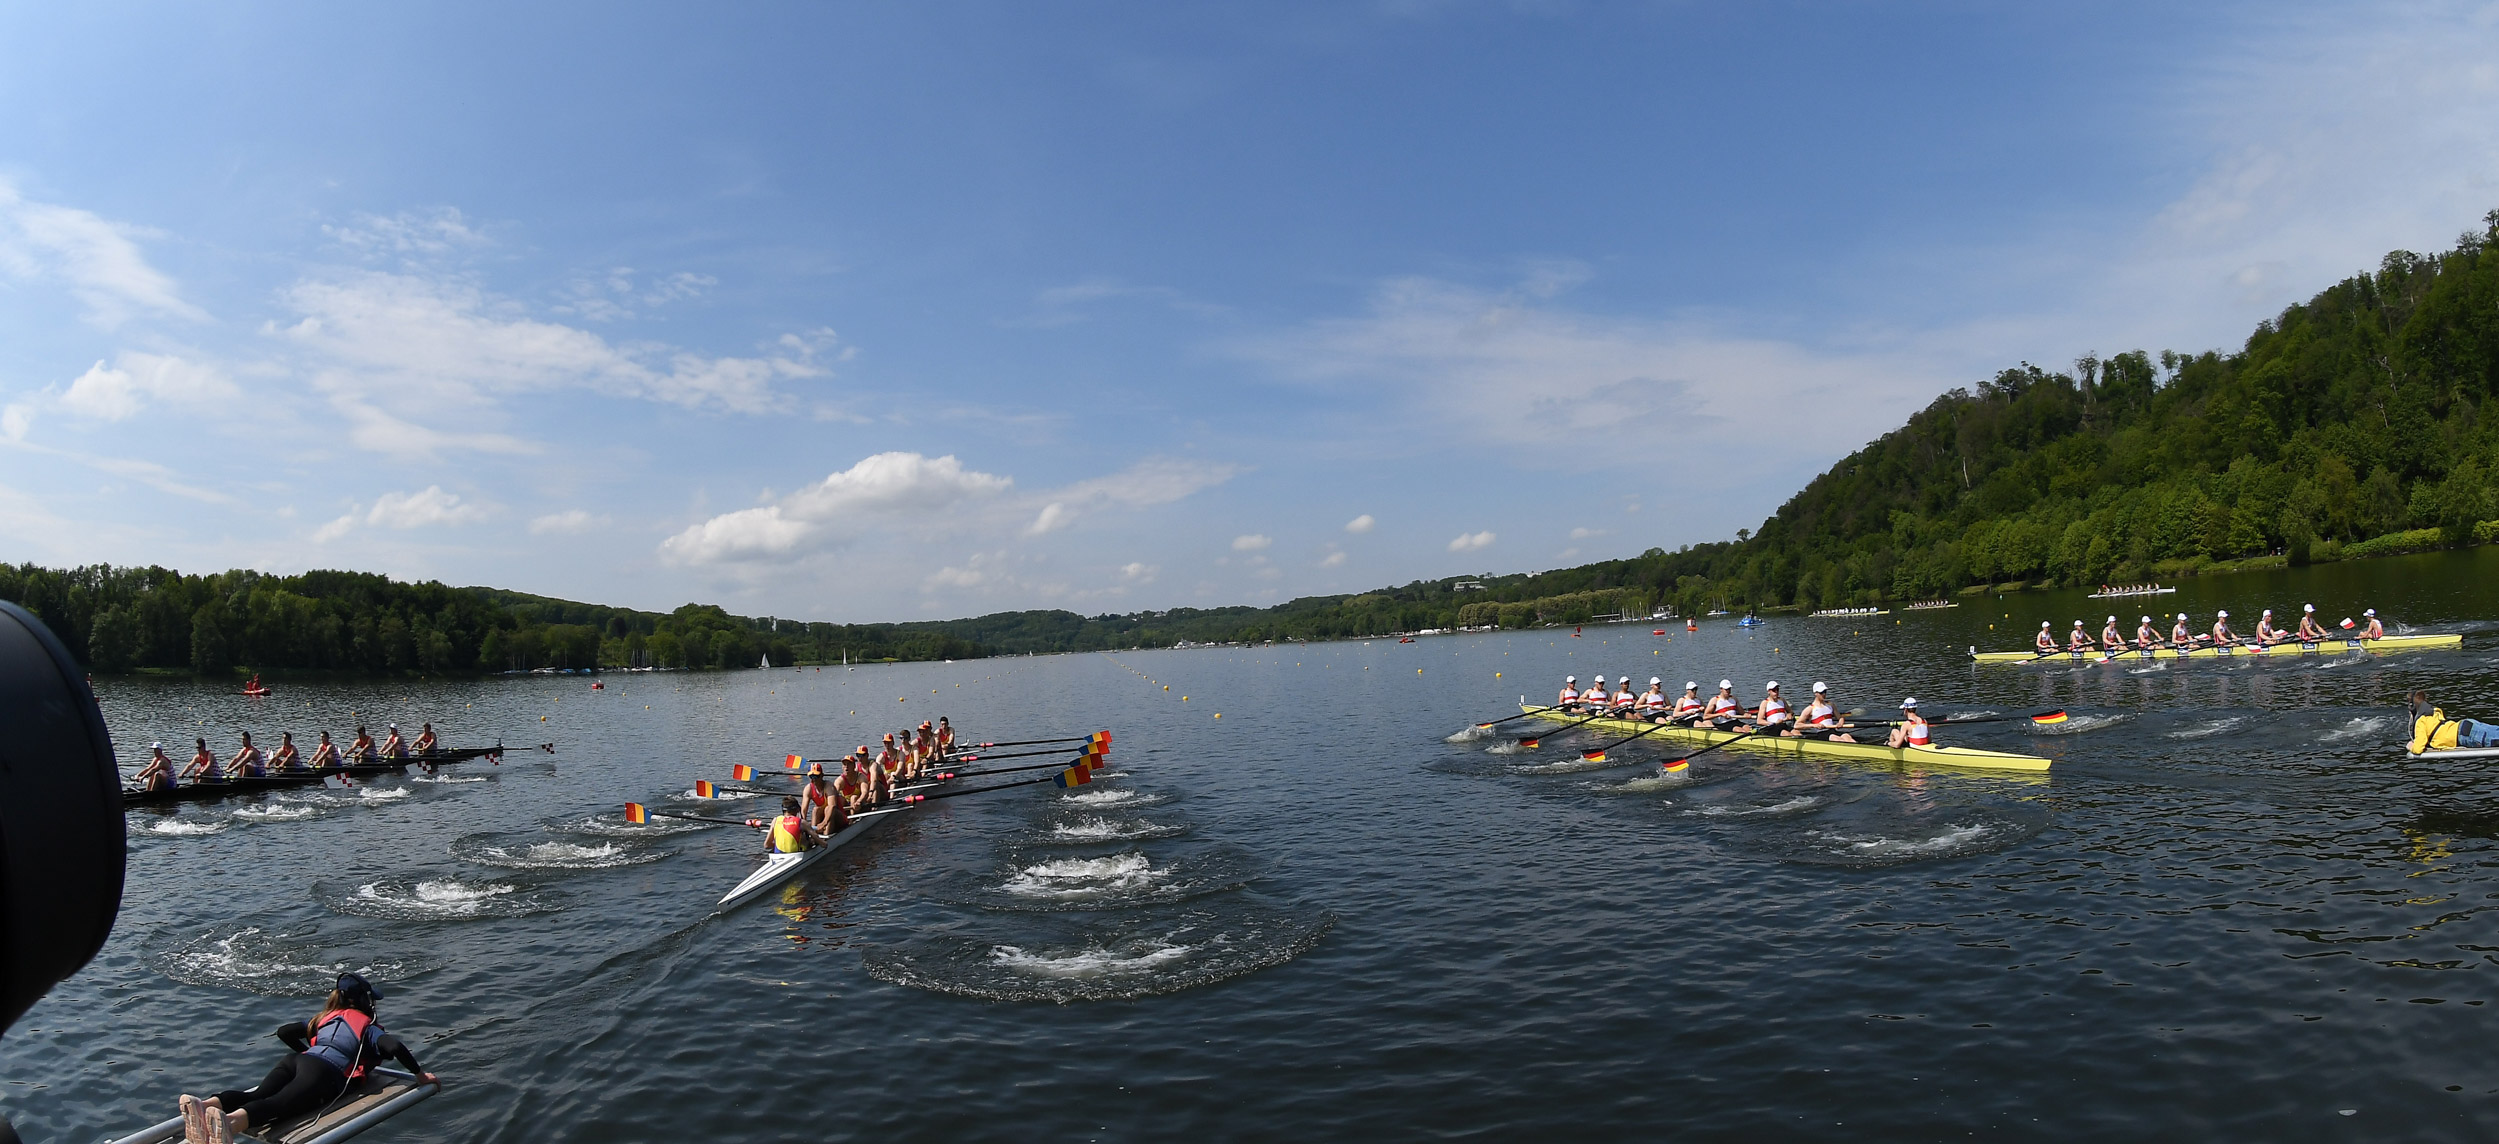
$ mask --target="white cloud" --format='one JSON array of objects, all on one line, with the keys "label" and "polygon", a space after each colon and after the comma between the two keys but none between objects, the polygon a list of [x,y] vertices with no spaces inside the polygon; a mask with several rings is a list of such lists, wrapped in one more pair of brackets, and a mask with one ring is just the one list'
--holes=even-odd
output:
[{"label": "white cloud", "polygon": [[433,257],[487,246],[490,239],[469,224],[459,209],[445,207],[425,212],[403,212],[392,216],[359,215],[354,225],[322,225],[322,232],[341,246],[363,256]]},{"label": "white cloud", "polygon": [[22,440],[31,427],[34,410],[30,404],[19,402],[0,407],[0,436],[12,441]]},{"label": "white cloud", "polygon": [[1569,534],[1570,539],[1577,540],[1606,536],[1611,534],[1611,530],[1582,527],[1574,527]]},{"label": "white cloud", "polygon": [[532,534],[548,535],[574,535],[586,533],[607,523],[609,519],[604,516],[595,516],[583,509],[571,509],[560,512],[540,516],[530,521],[529,530]]},{"label": "white cloud", "polygon": [[1365,513],[1348,522],[1344,527],[1345,532],[1358,535],[1370,533],[1377,526],[1373,515]]},{"label": "white cloud", "polygon": [[1026,535],[1035,536],[1043,535],[1056,530],[1072,522],[1073,516],[1067,511],[1062,503],[1054,501],[1045,505],[1026,531]]},{"label": "white cloud", "polygon": [[141,353],[123,353],[113,368],[100,361],[73,381],[57,402],[58,408],[75,415],[109,421],[123,421],[139,414],[150,401],[201,408],[232,404],[242,393],[219,369],[169,356]]},{"label": "white cloud", "polygon": [[963,501],[993,496],[1011,488],[1012,479],[967,469],[952,455],[934,458],[911,452],[878,453],[772,504],[721,515],[691,527],[662,542],[662,553],[677,562],[698,564],[786,558],[810,547],[844,541],[879,519],[900,516],[935,516]]},{"label": "white cloud", "polygon": [[1449,543],[1447,550],[1454,553],[1478,550],[1493,544],[1497,536],[1491,531],[1487,530],[1469,534],[1461,534]]},{"label": "white cloud", "polygon": [[85,210],[25,200],[12,183],[0,178],[0,270],[21,278],[58,277],[88,307],[87,320],[109,330],[141,311],[192,321],[205,321],[208,315],[179,296],[172,279],[150,265],[133,239],[148,232],[108,220]]},{"label": "white cloud", "polygon": [[1328,568],[1342,566],[1347,560],[1347,554],[1341,550],[1331,552],[1319,562],[1319,567]]},{"label": "white cloud", "polygon": [[484,516],[483,508],[464,502],[458,495],[446,492],[438,485],[430,485],[425,489],[411,493],[386,493],[379,497],[366,517],[366,523],[375,527],[405,530],[438,525],[452,525],[468,523]]},{"label": "white cloud", "polygon": [[1153,582],[1160,567],[1140,562],[1132,562],[1121,567],[1119,571],[1122,581],[1133,584],[1143,584]]},{"label": "white cloud", "polygon": [[1073,525],[1084,512],[1110,508],[1142,508],[1177,501],[1224,482],[1241,471],[1239,466],[1156,457],[1141,461],[1116,474],[1078,482],[1064,488],[1037,494],[1033,500],[1043,503],[1038,515],[1026,531],[1026,535],[1040,535]]},{"label": "white cloud", "polygon": [[1272,538],[1259,534],[1247,534],[1235,537],[1231,543],[1232,550],[1242,552],[1251,552],[1263,550],[1273,545]]}]

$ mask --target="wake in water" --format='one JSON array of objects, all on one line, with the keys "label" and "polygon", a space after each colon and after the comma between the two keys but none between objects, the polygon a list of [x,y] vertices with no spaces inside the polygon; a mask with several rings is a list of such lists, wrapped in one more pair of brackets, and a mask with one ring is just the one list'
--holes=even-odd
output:
[{"label": "wake in water", "polygon": [[2082,734],[2121,724],[2134,718],[2131,713],[2114,714],[2088,714],[2071,716],[2062,723],[2043,725],[2025,722],[2025,729],[2035,735],[2063,735]]},{"label": "wake in water", "polygon": [[1702,817],[1736,819],[1791,817],[1821,808],[1829,804],[1829,800],[1819,795],[1801,795],[1765,805],[1722,803],[1697,807],[1688,812]]},{"label": "wake in water", "polygon": [[146,958],[163,975],[186,984],[240,989],[262,995],[288,997],[319,996],[335,982],[338,974],[353,971],[381,983],[403,980],[441,967],[443,960],[428,955],[404,953],[381,959],[334,956],[338,951],[321,948],[313,931],[270,933],[252,925],[234,933],[214,932],[158,942]]},{"label": "wake in water", "polygon": [[1060,803],[1089,808],[1110,807],[1128,807],[1150,805],[1166,801],[1166,796],[1147,793],[1127,788],[1085,790],[1068,794],[1058,799]]},{"label": "wake in water", "polygon": [[583,840],[543,839],[525,835],[477,834],[459,837],[450,845],[453,856],[485,865],[514,869],[602,869],[655,862],[668,855],[671,851],[608,839]]},{"label": "wake in water", "polygon": [[2033,838],[2046,826],[2047,814],[2036,807],[1997,805],[1982,801],[1958,805],[1905,806],[1874,797],[1844,805],[1821,800],[1818,805],[1805,805],[1803,798],[1730,810],[1723,816],[1734,830],[1745,831],[1743,845],[1800,864],[1870,869],[1998,852]]},{"label": "wake in water", "polygon": [[1258,876],[1260,864],[1248,853],[1231,848],[1214,848],[1172,857],[1151,857],[1135,849],[1098,857],[1046,857],[1039,860],[1023,859],[1002,874],[959,896],[962,904],[1012,912],[1046,912],[1115,909],[1139,905],[1175,903],[1247,885]]},{"label": "wake in water", "polygon": [[233,825],[232,820],[226,820],[165,816],[147,818],[131,817],[126,819],[128,835],[136,837],[176,838],[204,836],[222,832]]},{"label": "wake in water", "polygon": [[1088,816],[1053,825],[1041,840],[1052,844],[1080,844],[1135,841],[1176,837],[1186,833],[1188,827],[1135,820],[1117,820],[1096,816]]},{"label": "wake in water", "polygon": [[545,829],[552,833],[592,835],[604,837],[645,839],[717,829],[717,825],[681,819],[655,818],[644,824],[628,823],[618,814],[605,814],[544,822]]},{"label": "wake in water", "polygon": [[526,889],[510,880],[468,881],[453,877],[383,879],[359,884],[325,885],[316,888],[316,895],[327,907],[342,913],[383,919],[416,921],[519,917],[552,912],[562,908],[549,892]]},{"label": "wake in water", "polygon": [[2380,739],[2401,726],[2401,718],[2394,714],[2353,717],[2342,724],[2319,735],[2319,741],[2326,743],[2339,743]]},{"label": "wake in water", "polygon": [[1630,779],[1612,783],[1593,782],[1582,784],[1583,789],[1601,795],[1641,795],[1687,787],[1694,782],[1692,770],[1688,768],[1681,773],[1665,774],[1651,766]]},{"label": "wake in water", "polygon": [[2250,720],[2245,716],[2234,716],[2198,723],[2165,734],[2168,738],[2186,740],[2202,739],[2234,730],[2247,724]]},{"label": "wake in water", "polygon": [[1220,982],[1294,959],[1314,946],[1335,920],[1323,912],[1276,909],[1237,901],[1186,910],[1175,916],[1121,917],[1053,933],[984,938],[953,935],[921,938],[866,951],[869,974],[887,982],[987,1000],[1057,1002],[1123,1000],[1167,994]]}]

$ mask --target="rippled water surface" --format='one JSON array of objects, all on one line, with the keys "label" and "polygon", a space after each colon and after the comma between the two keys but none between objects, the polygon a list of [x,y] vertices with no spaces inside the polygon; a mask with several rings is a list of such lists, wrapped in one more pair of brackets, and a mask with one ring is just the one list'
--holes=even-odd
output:
[{"label": "rippled water surface", "polygon": [[[2160,610],[2379,607],[2415,629],[2466,632],[2464,651],[2295,661],[1974,668],[1962,652],[2108,611],[2069,594],[1975,599],[1943,612],[1652,633],[1647,625],[1390,641],[708,675],[390,683],[287,681],[265,702],[186,683],[105,680],[101,699],[125,759],[148,743],[432,718],[452,743],[555,741],[558,752],[337,789],[130,814],[130,892],[105,953],[0,1040],[0,1103],[31,1140],[92,1140],[172,1114],[174,1095],[254,1080],[280,1050],[267,1031],[305,1013],[340,967],[382,980],[385,1016],[453,1086],[371,1139],[639,1140],[1491,1137],[2480,1139],[2499,1126],[2491,985],[2499,968],[2499,800],[2478,765],[2404,762],[2396,700],[2416,685],[2477,716],[2499,716],[2499,550],[2196,583]],[[1920,699],[1963,716],[2064,706],[2067,724],[1962,727],[1948,742],[2052,757],[2049,776],[1926,771],[1717,751],[1661,778],[1672,744],[1637,744],[1586,765],[1577,731],[1528,747],[1467,727],[1593,673],[1833,685],[1843,708]],[[1115,732],[1110,777],[1091,790],[1026,787],[913,809],[761,902],[721,916],[710,905],[757,860],[751,831],[678,821],[624,825],[624,801],[743,817],[762,803],[691,801],[691,783],[797,750],[824,755],[944,712],[973,740]]]}]

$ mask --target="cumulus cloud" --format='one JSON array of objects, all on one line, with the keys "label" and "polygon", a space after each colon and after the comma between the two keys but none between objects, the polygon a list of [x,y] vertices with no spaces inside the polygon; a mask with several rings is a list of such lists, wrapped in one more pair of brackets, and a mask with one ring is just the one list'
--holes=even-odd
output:
[{"label": "cumulus cloud", "polygon": [[1026,531],[1027,535],[1036,536],[1043,535],[1057,530],[1072,522],[1073,514],[1067,511],[1063,503],[1054,501],[1045,505]]},{"label": "cumulus cloud", "polygon": [[532,534],[547,535],[572,535],[585,533],[607,523],[607,517],[595,516],[583,509],[572,509],[533,518],[528,528]]},{"label": "cumulus cloud", "polygon": [[1038,494],[1035,499],[1041,506],[1026,535],[1040,535],[1073,525],[1084,513],[1106,509],[1134,509],[1174,502],[1228,480],[1242,470],[1234,465],[1155,457],[1139,461],[1121,472]]},{"label": "cumulus cloud", "polygon": [[1231,543],[1232,550],[1242,552],[1253,552],[1263,550],[1273,545],[1272,538],[1259,534],[1247,534],[1235,537]]},{"label": "cumulus cloud", "polygon": [[369,509],[353,510],[330,521],[314,532],[313,539],[324,544],[341,538],[361,527],[407,530],[429,527],[468,524],[486,516],[485,508],[444,490],[438,485],[431,485],[415,492],[392,492],[381,495]]},{"label": "cumulus cloud", "polygon": [[1351,534],[1367,534],[1375,529],[1376,521],[1372,515],[1367,513],[1358,516],[1344,525],[1344,531]]},{"label": "cumulus cloud", "polygon": [[1319,562],[1319,567],[1328,568],[1342,566],[1347,561],[1347,554],[1340,550],[1331,552]]},{"label": "cumulus cloud", "polygon": [[846,470],[770,504],[716,516],[668,538],[661,546],[664,555],[677,562],[695,564],[781,559],[849,539],[881,518],[935,515],[963,501],[994,496],[1012,487],[1012,479],[967,469],[954,455],[931,458],[915,452],[887,452],[868,457]]},{"label": "cumulus cloud", "polygon": [[1569,534],[1569,537],[1574,540],[1586,539],[1611,535],[1611,530],[1582,527],[1574,527]]},{"label": "cumulus cloud", "polygon": [[1152,582],[1159,570],[1159,566],[1138,562],[1132,562],[1122,566],[1119,570],[1122,581],[1133,584],[1143,584]]},{"label": "cumulus cloud", "polygon": [[171,356],[141,353],[123,353],[114,367],[100,360],[72,382],[56,403],[58,408],[73,415],[109,421],[122,421],[137,415],[151,402],[194,407],[210,407],[233,402],[241,392],[219,369]]},{"label": "cumulus cloud", "polygon": [[1448,544],[1447,550],[1454,553],[1478,550],[1493,544],[1497,536],[1491,531],[1487,530],[1468,534],[1462,533]]},{"label": "cumulus cloud", "polygon": [[109,330],[141,312],[191,321],[205,321],[208,315],[179,296],[173,280],[149,263],[134,239],[150,232],[106,219],[86,210],[26,200],[10,182],[0,178],[0,272],[24,279],[53,278],[66,282],[72,294],[87,306],[87,321]]}]

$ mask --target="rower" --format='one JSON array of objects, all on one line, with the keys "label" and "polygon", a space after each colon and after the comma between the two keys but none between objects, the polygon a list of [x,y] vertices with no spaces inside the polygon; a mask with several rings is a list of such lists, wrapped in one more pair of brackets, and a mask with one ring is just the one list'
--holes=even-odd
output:
[{"label": "rower", "polygon": [[859,756],[854,753],[843,758],[841,775],[834,783],[834,792],[841,807],[843,816],[847,818],[865,809],[871,793],[871,784],[861,769]]},{"label": "rower", "polygon": [[1671,721],[1680,724],[1688,726],[1699,719],[1703,710],[1703,701],[1698,694],[1698,681],[1688,681],[1684,693],[1675,702]]},{"label": "rower", "polygon": [[432,755],[438,748],[438,740],[429,722],[421,724],[421,732],[413,744],[413,750],[418,755]]},{"label": "rower", "polygon": [[1739,722],[1743,714],[1743,710],[1733,693],[1733,685],[1730,679],[1722,679],[1718,692],[1707,702],[1705,718],[1718,730],[1729,730]]},{"label": "rower", "polygon": [[281,745],[270,754],[269,763],[271,769],[282,773],[301,771],[302,765],[299,750],[292,741],[291,732],[281,732]]},{"label": "rower", "polygon": [[266,777],[266,761],[262,752],[253,744],[250,732],[241,732],[242,746],[227,764],[229,771],[238,777]]},{"label": "rower", "polygon": [[1791,717],[1788,706],[1780,692],[1778,682],[1769,680],[1765,686],[1765,697],[1751,713],[1752,721],[1757,725],[1764,728],[1776,727],[1790,722]]},{"label": "rower", "polygon": [[942,716],[937,720],[937,742],[940,756],[951,754],[955,743],[955,735],[946,717]]},{"label": "rower", "polygon": [[2190,630],[2187,613],[2178,613],[2171,635],[2170,643],[2175,647],[2183,649],[2191,648],[2196,641],[2196,637]]},{"label": "rower", "polygon": [[177,783],[174,765],[165,753],[161,742],[151,743],[151,758],[134,779],[140,789],[148,791],[168,791],[174,789]]},{"label": "rower", "polygon": [[770,820],[748,819],[747,825],[760,828],[768,826],[767,852],[784,854],[797,853],[809,848],[810,842],[804,822],[800,815],[800,800],[795,796],[786,796],[782,799],[781,814]]},{"label": "rower", "polygon": [[195,739],[197,746],[196,753],[181,777],[185,781],[203,784],[213,784],[225,782],[225,775],[220,760],[208,747],[203,736]]},{"label": "rower", "polygon": [[1568,675],[1558,697],[1556,707],[1568,711],[1576,711],[1580,702],[1580,694],[1576,687],[1577,681],[1575,675]]},{"label": "rower", "polygon": [[1827,684],[1818,681],[1813,685],[1811,702],[1802,711],[1795,727],[1780,733],[1786,737],[1802,737],[1808,734],[1815,734],[1834,742],[1855,742],[1844,730],[1849,726],[1843,723],[1835,707],[1829,700]]},{"label": "rower", "polygon": [[2101,645],[2104,651],[2115,652],[2125,650],[2126,642],[2119,630],[2116,617],[2110,614],[2106,619],[2104,628],[2101,634]]},{"label": "rower", "polygon": [[2240,639],[2230,631],[2227,621],[2229,613],[2225,610],[2217,611],[2217,618],[2212,628],[2211,637],[2216,647],[2231,646],[2239,643]]},{"label": "rower", "polygon": [[881,751],[870,760],[867,768],[872,787],[872,798],[879,806],[885,803],[892,797],[893,777],[899,766],[899,755],[894,746],[890,732],[885,738]]},{"label": "rower", "polygon": [[376,746],[366,726],[360,725],[356,729],[356,736],[347,753],[350,763],[370,763],[376,760]]},{"label": "rower", "polygon": [[2368,640],[2384,639],[2386,634],[2382,623],[2374,609],[2368,609],[2363,612],[2365,623],[2357,638]]},{"label": "rower", "polygon": [[2317,621],[2316,610],[2313,604],[2305,604],[2300,622],[2297,629],[2297,637],[2301,642],[2313,644],[2321,642],[2328,638],[2328,634]]},{"label": "rower", "polygon": [[2272,609],[2268,608],[2262,611],[2254,633],[2256,642],[2261,646],[2280,642],[2288,638],[2288,634],[2274,626]]},{"label": "rower", "polygon": [[2145,615],[2140,618],[2140,622],[2134,641],[2135,646],[2142,650],[2149,650],[2160,644],[2160,637],[2153,625],[2152,617]]},{"label": "rower", "polygon": [[1631,677],[1627,676],[1618,677],[1617,687],[1608,706],[1609,713],[1620,715],[1628,712],[1634,708],[1638,701],[1638,696],[1630,690]]},{"label": "rower", "polygon": [[2090,651],[2094,645],[2085,628],[2084,622],[2078,618],[2074,623],[2068,637],[2067,650],[2074,651]]},{"label": "rower", "polygon": [[1670,702],[1662,690],[1662,678],[1652,677],[1647,688],[1638,698],[1638,717],[1644,721],[1663,722]]},{"label": "rower", "polygon": [[846,819],[826,778],[821,762],[810,763],[805,785],[802,789],[803,815],[807,829],[817,837],[828,838],[837,833],[846,823]]},{"label": "rower", "polygon": [[1925,748],[1932,746],[1930,726],[1918,711],[1918,701],[1913,697],[1904,698],[1901,708],[1903,718],[1893,729],[1887,740],[1887,745],[1894,748],[1909,747]]},{"label": "rower", "polygon": [[396,724],[387,724],[387,735],[380,748],[380,753],[383,758],[391,760],[398,760],[406,758],[408,754],[408,746],[401,737]]},{"label": "rower", "polygon": [[2036,641],[2036,645],[2042,653],[2054,652],[2061,650],[2053,633],[2050,621],[2042,621]]},{"label": "rower", "polygon": [[2413,734],[2407,750],[2416,755],[2431,750],[2476,749],[2499,746],[2499,724],[2484,723],[2469,719],[2448,719],[2440,708],[2429,707],[2425,692],[2416,690],[2408,695],[2408,709],[2413,721]]},{"label": "rower", "polygon": [[344,766],[339,750],[332,740],[329,732],[324,730],[319,733],[319,741],[310,761],[311,768],[317,771]]}]

